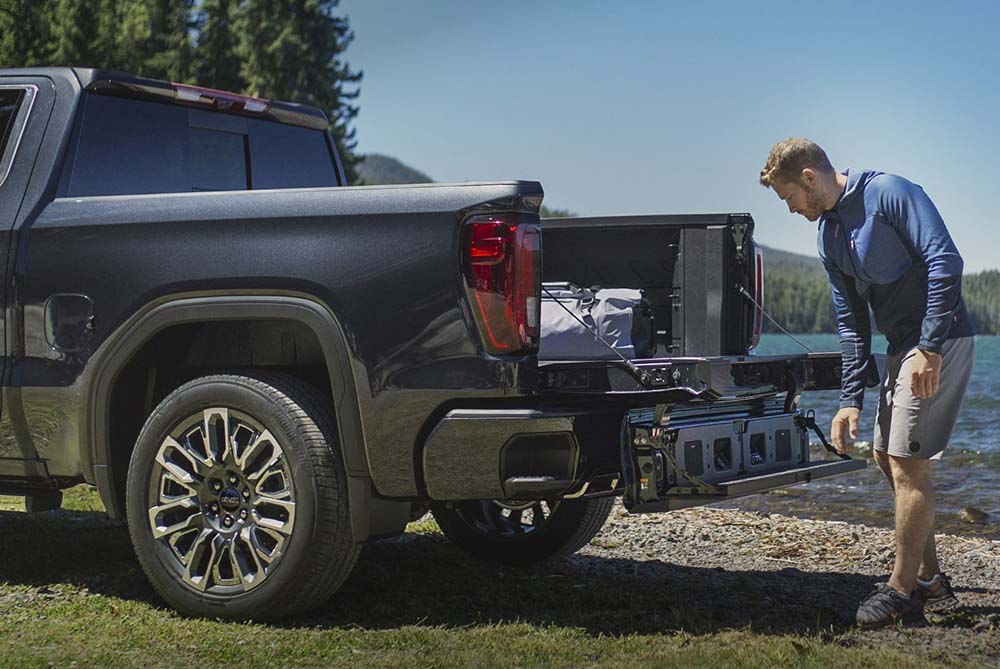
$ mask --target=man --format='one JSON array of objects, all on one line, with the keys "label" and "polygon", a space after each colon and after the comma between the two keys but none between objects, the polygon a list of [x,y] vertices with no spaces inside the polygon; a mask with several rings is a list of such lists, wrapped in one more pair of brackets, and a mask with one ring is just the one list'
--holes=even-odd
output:
[{"label": "man", "polygon": [[840,408],[831,424],[831,440],[839,452],[845,452],[845,431],[856,440],[871,342],[869,306],[889,345],[876,416],[873,457],[891,484],[895,497],[896,560],[890,579],[875,590],[857,609],[857,622],[864,627],[923,620],[923,610],[941,610],[957,603],[947,576],[939,570],[933,531],[935,505],[931,474],[932,459],[938,459],[949,440],[971,372],[974,350],[972,325],[960,293],[963,262],[937,210],[922,188],[900,177],[876,171],[835,171],[823,149],[809,140],[793,138],[775,144],[760,175],[760,184],[772,188],[792,212],[818,223],[818,251],[830,281],[837,317],[843,366]]}]

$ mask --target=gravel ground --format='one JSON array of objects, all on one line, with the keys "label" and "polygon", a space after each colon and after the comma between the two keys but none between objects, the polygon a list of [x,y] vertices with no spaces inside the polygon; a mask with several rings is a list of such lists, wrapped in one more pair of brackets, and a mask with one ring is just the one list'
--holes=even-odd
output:
[{"label": "gravel ground", "polygon": [[922,627],[865,631],[852,627],[856,606],[878,582],[887,580],[894,558],[892,530],[838,521],[805,520],[781,515],[704,507],[669,513],[631,516],[618,503],[600,534],[565,565],[594,574],[626,563],[637,574],[655,575],[677,587],[688,604],[700,610],[727,609],[751,610],[762,627],[773,626],[778,619],[799,618],[805,627],[822,612],[824,618],[838,620],[843,624],[817,631],[844,645],[890,646],[914,650],[933,659],[962,660],[1000,667],[1000,541],[937,534],[938,551],[943,568],[952,578],[961,606],[945,615],[929,616],[929,624]]}]

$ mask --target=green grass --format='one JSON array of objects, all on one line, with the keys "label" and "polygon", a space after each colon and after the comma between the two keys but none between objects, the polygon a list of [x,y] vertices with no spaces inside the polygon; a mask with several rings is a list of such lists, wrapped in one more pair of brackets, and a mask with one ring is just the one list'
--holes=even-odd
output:
[{"label": "green grass", "polygon": [[564,667],[636,665],[699,667],[845,666],[926,667],[928,658],[881,648],[851,647],[829,612],[819,611],[812,622],[786,613],[775,617],[717,605],[721,592],[699,582],[696,570],[682,583],[647,570],[642,561],[609,561],[598,576],[562,564],[518,571],[474,562],[445,542],[432,520],[413,524],[405,538],[367,546],[355,572],[329,605],[309,616],[279,624],[233,623],[181,618],[158,599],[135,562],[125,526],[104,519],[96,493],[83,486],[67,491],[63,511],[30,516],[12,511],[24,508],[20,499],[0,498],[0,666],[188,666],[266,667],[351,665],[381,667],[547,666]]}]

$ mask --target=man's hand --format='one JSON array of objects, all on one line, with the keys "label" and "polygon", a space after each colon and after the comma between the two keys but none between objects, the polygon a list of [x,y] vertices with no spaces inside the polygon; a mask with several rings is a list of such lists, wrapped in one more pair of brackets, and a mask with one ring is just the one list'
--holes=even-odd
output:
[{"label": "man's hand", "polygon": [[939,353],[928,352],[917,349],[910,377],[910,389],[914,397],[922,399],[930,398],[938,391],[940,381],[941,357]]},{"label": "man's hand", "polygon": [[840,455],[846,453],[845,431],[849,432],[851,439],[856,439],[857,437],[859,419],[861,411],[857,408],[853,407],[845,407],[840,409],[832,420],[831,429],[831,440],[836,450]]}]

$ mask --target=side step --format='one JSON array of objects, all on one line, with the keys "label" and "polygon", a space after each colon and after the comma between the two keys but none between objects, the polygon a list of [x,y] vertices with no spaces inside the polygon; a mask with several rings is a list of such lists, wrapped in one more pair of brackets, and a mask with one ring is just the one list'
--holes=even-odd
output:
[{"label": "side step", "polygon": [[715,494],[669,495],[656,501],[642,502],[633,505],[628,510],[632,513],[645,513],[675,510],[724,500],[817,480],[864,469],[867,465],[866,461],[861,459],[820,461],[799,468],[716,483],[713,487],[717,490]]}]

